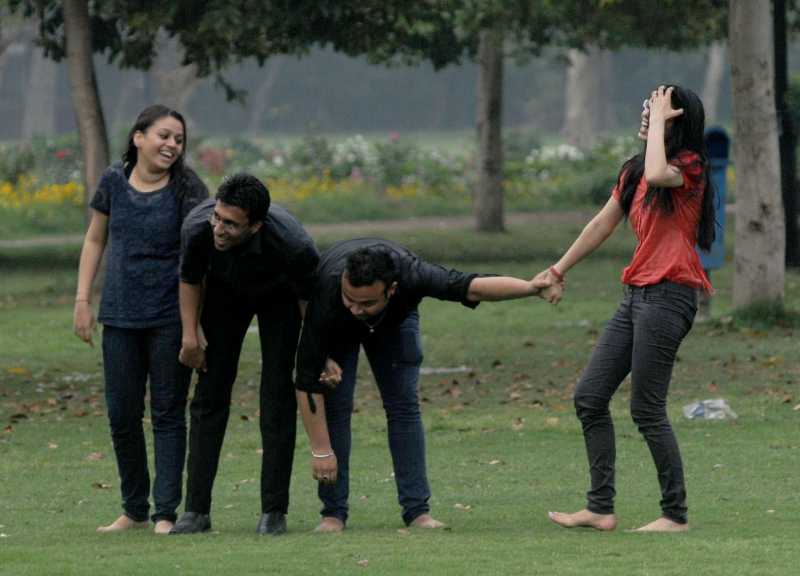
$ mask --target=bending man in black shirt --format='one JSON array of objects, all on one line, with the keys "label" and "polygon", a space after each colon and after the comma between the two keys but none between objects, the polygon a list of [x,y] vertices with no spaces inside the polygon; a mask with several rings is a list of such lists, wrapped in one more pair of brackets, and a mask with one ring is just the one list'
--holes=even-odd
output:
[{"label": "bending man in black shirt", "polygon": [[[263,535],[285,533],[296,428],[296,405],[292,376],[302,313],[311,292],[319,257],[312,240],[299,223],[284,209],[270,204],[269,192],[259,180],[247,173],[226,178],[221,185],[215,199],[201,204],[188,215],[183,226],[180,292],[180,303],[183,331],[180,361],[201,371],[190,408],[191,420],[185,512],[170,533],[194,533],[209,530],[212,489],[230,410],[231,393],[244,337],[254,315],[258,318],[262,364],[260,395],[260,427],[262,439],[261,502],[262,514],[256,530]],[[202,314],[198,331],[198,316],[202,301]]]},{"label": "bending man in black shirt", "polygon": [[359,348],[363,346],[379,388],[387,416],[389,443],[403,520],[407,525],[432,528],[444,526],[429,514],[430,491],[426,474],[424,433],[418,399],[418,378],[422,355],[417,307],[422,298],[427,296],[458,302],[473,309],[481,300],[505,300],[536,295],[549,285],[505,276],[486,277],[464,273],[425,262],[400,245],[382,239],[357,239],[336,244],[323,254],[318,270],[318,282],[308,308],[298,352],[297,396],[304,424],[310,439],[312,474],[320,482],[318,492],[323,504],[322,519],[317,531],[338,532],[344,529],[348,514],[350,427]]}]

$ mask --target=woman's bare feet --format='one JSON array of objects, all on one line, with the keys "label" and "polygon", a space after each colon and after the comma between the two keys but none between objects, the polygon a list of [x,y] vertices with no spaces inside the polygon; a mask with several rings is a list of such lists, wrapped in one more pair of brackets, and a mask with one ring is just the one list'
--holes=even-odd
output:
[{"label": "woman's bare feet", "polygon": [[345,528],[345,524],[339,519],[335,517],[329,517],[323,516],[321,521],[315,529],[315,532],[322,533],[341,533]]},{"label": "woman's bare feet", "polygon": [[146,528],[148,525],[148,521],[138,522],[125,515],[122,515],[112,523],[106,526],[100,526],[95,530],[99,533],[112,533],[125,531],[131,529]]},{"label": "woman's bare feet", "polygon": [[174,523],[168,520],[160,520],[156,522],[154,529],[154,533],[160,535],[169,534],[171,529],[174,527]]},{"label": "woman's bare feet", "polygon": [[656,532],[663,532],[670,533],[685,532],[689,530],[689,526],[688,523],[681,524],[665,517],[661,517],[650,523],[630,531],[633,532],[639,533]]},{"label": "woman's bare feet", "polygon": [[445,524],[435,519],[429,514],[425,513],[417,517],[411,522],[410,527],[430,528],[432,529],[441,528],[445,527]]},{"label": "woman's bare feet", "polygon": [[567,528],[580,527],[588,527],[602,531],[611,531],[615,529],[617,525],[617,520],[615,514],[597,514],[583,508],[583,510],[570,514],[558,512],[548,512],[548,516],[550,520],[559,525]]}]

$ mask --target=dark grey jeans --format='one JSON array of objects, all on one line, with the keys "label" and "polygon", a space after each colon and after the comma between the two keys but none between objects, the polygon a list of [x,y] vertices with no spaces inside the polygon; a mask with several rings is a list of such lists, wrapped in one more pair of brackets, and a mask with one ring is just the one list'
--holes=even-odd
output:
[{"label": "dark grey jeans", "polygon": [[616,313],[608,323],[575,390],[574,401],[578,418],[582,423],[590,469],[591,487],[587,494],[587,508],[594,513],[609,514],[614,512],[615,438],[613,424],[608,407],[611,398],[627,375],[631,373],[632,391],[630,406],[631,415],[647,443],[656,467],[662,495],[661,504],[663,515],[679,523],[687,523],[686,494],[682,461],[678,445],[667,415],[667,394],[677,350],[691,327],[696,311],[696,296],[694,288],[666,281],[656,285],[625,288],[625,296]]},{"label": "dark grey jeans", "polygon": [[153,498],[155,506],[153,521],[164,519],[175,522],[177,509],[181,499],[182,477],[186,447],[186,425],[185,414],[191,371],[177,361],[181,343],[181,324],[175,323],[164,326],[141,329],[120,328],[106,325],[103,330],[103,350],[106,400],[113,444],[117,460],[124,511],[134,521],[147,521],[149,511],[150,479],[143,426],[145,410],[146,384],[149,379],[150,412],[154,441],[155,463],[155,478],[153,486]]}]

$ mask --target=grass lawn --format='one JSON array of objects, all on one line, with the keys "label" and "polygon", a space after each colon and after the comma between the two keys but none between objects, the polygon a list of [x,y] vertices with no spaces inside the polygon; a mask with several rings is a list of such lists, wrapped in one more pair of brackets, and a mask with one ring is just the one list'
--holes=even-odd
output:
[{"label": "grass lawn", "polygon": [[[538,300],[485,304],[472,312],[456,304],[425,301],[421,311],[426,367],[469,366],[469,372],[426,375],[421,380],[433,512],[449,529],[432,532],[405,530],[400,519],[379,399],[366,364],[362,362],[354,424],[350,518],[347,532],[332,537],[312,534],[320,507],[309,471],[308,443],[299,431],[287,536],[276,539],[255,536],[259,510],[258,358],[255,334],[247,340],[215,490],[212,514],[214,533],[188,537],[155,537],[150,531],[100,536],[93,529],[114,519],[120,510],[117,474],[105,414],[99,347],[88,348],[70,333],[75,252],[27,253],[24,260],[0,253],[3,277],[0,292],[0,574],[199,574],[221,569],[230,574],[612,574],[636,575],[661,574],[778,575],[794,573],[800,560],[798,478],[800,459],[800,368],[795,328],[754,329],[729,320],[732,266],[715,273],[714,321],[696,325],[683,344],[673,376],[670,413],[681,445],[687,476],[692,531],[679,535],[638,535],[624,531],[658,517],[659,488],[649,453],[628,415],[629,382],[622,385],[612,407],[617,425],[619,530],[609,534],[558,528],[546,519],[547,509],[573,511],[583,506],[588,475],[582,437],[571,403],[571,390],[605,321],[611,316],[621,293],[618,277],[630,251],[630,232],[618,233],[600,252],[571,272],[565,300],[556,308]],[[432,258],[468,270],[530,275],[548,265],[576,231],[571,226],[545,226],[486,237],[455,231],[392,235]],[[680,408],[693,400],[725,397],[739,416],[737,421],[705,422],[684,420]],[[800,274],[787,276],[787,304],[800,309]],[[336,237],[320,237],[323,247]]]}]

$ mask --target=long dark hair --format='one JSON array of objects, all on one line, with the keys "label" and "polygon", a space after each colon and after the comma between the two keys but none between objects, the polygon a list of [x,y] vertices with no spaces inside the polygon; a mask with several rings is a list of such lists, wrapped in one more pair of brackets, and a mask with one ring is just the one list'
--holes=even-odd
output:
[{"label": "long dark hair", "polygon": [[[671,100],[674,109],[683,108],[683,114],[674,118],[665,139],[666,156],[668,161],[673,160],[681,151],[690,151],[696,153],[702,166],[705,185],[701,207],[701,214],[697,231],[697,243],[704,250],[709,250],[715,238],[715,215],[714,200],[715,196],[711,181],[708,156],[704,139],[705,117],[704,109],[700,98],[691,90],[675,85],[670,85],[673,89]],[[617,179],[617,185],[621,192],[621,202],[625,215],[629,215],[635,193],[644,172],[646,142],[642,152],[632,157],[623,164]],[[645,204],[670,215],[674,210],[673,189],[649,186],[645,198]]]},{"label": "long dark hair", "polygon": [[177,111],[156,103],[141,111],[128,134],[127,146],[122,156],[123,167],[127,176],[136,164],[138,159],[138,150],[134,143],[134,136],[136,132],[145,132],[156,122],[165,117],[171,117],[179,121],[183,128],[183,142],[180,155],[170,167],[170,179],[176,183],[176,189],[181,198],[184,193],[185,185],[189,176],[189,170],[186,166],[184,160],[188,142],[188,136],[186,124],[183,116]]}]

